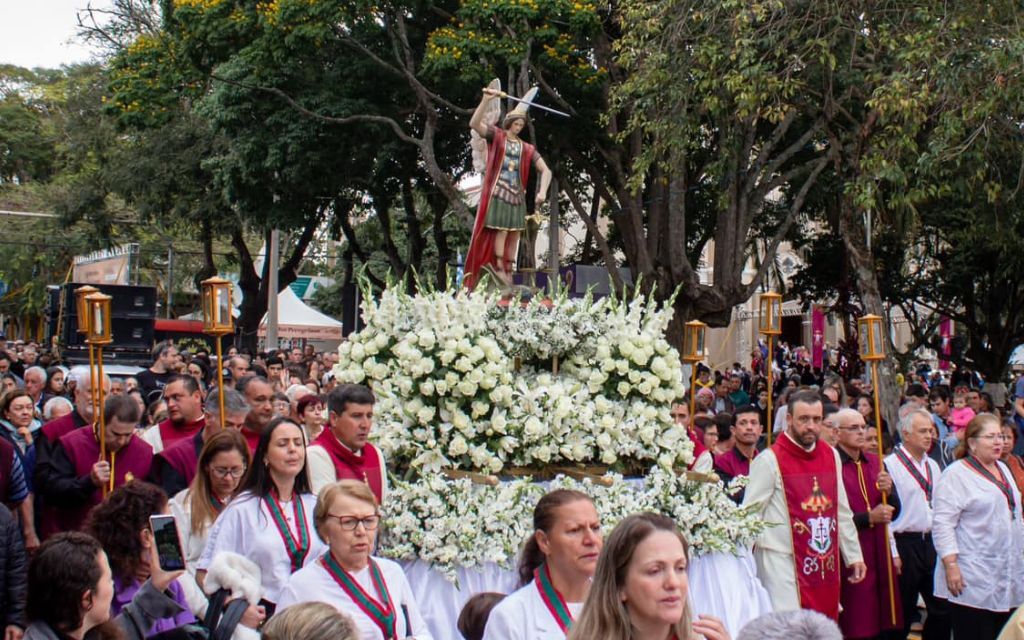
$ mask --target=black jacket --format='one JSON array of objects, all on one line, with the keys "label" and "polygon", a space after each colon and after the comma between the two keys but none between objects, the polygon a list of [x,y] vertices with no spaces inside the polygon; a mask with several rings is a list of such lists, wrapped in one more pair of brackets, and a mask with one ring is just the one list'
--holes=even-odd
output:
[{"label": "black jacket", "polygon": [[11,624],[25,627],[25,600],[27,573],[27,560],[20,527],[10,511],[0,503],[0,630]]}]

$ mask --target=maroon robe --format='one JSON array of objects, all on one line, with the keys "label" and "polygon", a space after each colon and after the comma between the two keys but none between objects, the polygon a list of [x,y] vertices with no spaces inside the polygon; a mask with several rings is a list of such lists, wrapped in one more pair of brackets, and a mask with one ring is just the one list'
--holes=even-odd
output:
[{"label": "maroon robe", "polygon": [[45,423],[40,432],[43,436],[36,439],[36,463],[33,480],[36,496],[34,507],[38,524],[36,533],[44,540],[61,531],[59,520],[58,509],[46,502],[43,491],[53,472],[51,463],[54,448],[62,437],[88,424],[76,409],[70,413]]},{"label": "maroon robe", "polygon": [[[494,134],[487,147],[487,165],[482,179],[480,199],[464,268],[463,284],[468,288],[473,289],[479,280],[480,271],[486,266],[502,267],[495,263],[494,243],[496,234],[494,229],[485,228],[485,222],[493,188],[498,178],[504,158],[506,135],[505,129],[495,126],[490,129]],[[520,160],[520,173],[524,195],[526,191],[535,148],[522,140],[522,154]],[[504,254],[508,260],[515,261],[516,255],[510,255],[510,249],[514,248],[513,234],[509,234]]]},{"label": "maroon robe", "polygon": [[[133,434],[128,444],[115,454],[107,452],[107,460],[112,463],[112,475],[115,489],[134,479],[144,480],[148,477],[153,457],[151,446]],[[92,429],[78,429],[62,437],[59,442],[77,477],[88,477],[94,464],[98,463],[100,456],[100,445]],[[97,487],[86,503],[76,507],[61,509],[58,516],[61,531],[80,530],[90,510],[104,498],[101,488]]]},{"label": "maroon robe", "polygon": [[63,436],[88,423],[75,409],[70,413],[50,421],[43,425],[42,429],[42,433],[45,438],[51,445],[60,440]]},{"label": "maroon robe", "polygon": [[[853,572],[844,565],[841,599],[843,609],[839,617],[839,622],[844,638],[871,638],[886,630],[903,628],[903,624],[898,577],[895,567],[891,565],[892,591],[890,595],[888,559],[886,550],[889,543],[886,526],[871,526],[857,531],[867,572],[865,579],[856,584],[849,583],[847,579]],[[877,455],[863,452],[858,462],[843,455],[842,476],[851,509],[855,514],[867,512],[881,503],[881,494],[876,485],[880,468]]]},{"label": "maroon robe", "polygon": [[250,430],[246,425],[240,431],[241,434],[245,439],[249,447],[250,454],[254,456],[260,439],[260,435],[258,432]]},{"label": "maroon robe", "polygon": [[158,427],[164,449],[168,448],[173,445],[182,440],[188,439],[193,436],[204,428],[206,424],[205,416],[201,416],[198,420],[182,425],[176,425],[169,419],[159,423]]},{"label": "maroon robe", "polygon": [[349,479],[363,481],[370,487],[377,499],[378,504],[382,504],[383,492],[383,482],[385,470],[382,463],[383,458],[374,445],[368,443],[363,447],[361,453],[357,455],[338,441],[329,428],[325,428],[318,437],[314,440],[314,444],[322,447],[328,454],[334,465],[337,479],[342,480]]},{"label": "maroon robe", "polygon": [[744,454],[734,447],[725,453],[715,457],[714,462],[715,469],[720,475],[730,479],[742,476],[744,477],[749,476],[751,460],[759,453],[755,448],[753,458],[748,459]]}]

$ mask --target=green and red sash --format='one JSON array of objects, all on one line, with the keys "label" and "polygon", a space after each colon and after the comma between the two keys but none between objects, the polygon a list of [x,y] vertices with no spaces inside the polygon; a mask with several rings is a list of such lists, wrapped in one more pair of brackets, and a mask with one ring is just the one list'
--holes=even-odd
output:
[{"label": "green and red sash", "polygon": [[212,493],[210,493],[209,496],[210,503],[216,514],[220,514],[227,504],[223,502]]},{"label": "green and red sash", "polygon": [[970,455],[963,459],[965,464],[999,489],[1005,498],[1012,517],[1016,506],[1012,488],[1009,482],[1003,474],[1002,469],[997,466],[1000,476],[998,479],[990,472],[978,461],[974,457]]},{"label": "green and red sash", "polygon": [[783,433],[772,447],[778,463],[789,515],[798,592],[802,608],[813,609],[833,619],[838,620],[841,585],[840,576],[841,566],[838,539],[838,475],[834,450],[819,441],[812,451],[804,450]]},{"label": "green and red sash", "polygon": [[541,599],[555,620],[562,632],[567,634],[573,622],[572,616],[564,599],[551,582],[550,571],[546,564],[542,564],[534,573],[534,581]]},{"label": "green and red sash", "polygon": [[297,542],[292,534],[278,502],[276,490],[272,490],[264,499],[271,514],[274,523],[284,543],[291,565],[291,573],[295,572],[302,567],[310,548],[310,538],[306,520],[304,506],[300,496],[297,492],[293,494],[293,510],[299,537]]},{"label": "green and red sash", "polygon": [[369,566],[370,576],[380,601],[370,596],[356,580],[336,562],[328,551],[321,559],[321,563],[325,569],[344,592],[360,609],[367,616],[380,628],[385,640],[397,640],[397,615],[389,591],[378,566],[373,559],[369,559]]},{"label": "green and red sash", "polygon": [[895,449],[896,457],[906,469],[911,476],[917,483],[925,494],[929,504],[931,504],[932,498],[932,484],[931,469],[926,460],[925,466],[927,478],[922,475],[915,464],[906,453],[901,445]]}]

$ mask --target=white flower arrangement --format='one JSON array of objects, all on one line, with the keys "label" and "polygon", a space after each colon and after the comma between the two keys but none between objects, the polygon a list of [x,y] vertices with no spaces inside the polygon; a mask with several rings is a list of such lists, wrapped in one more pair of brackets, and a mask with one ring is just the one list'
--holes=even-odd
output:
[{"label": "white flower arrangement", "polygon": [[[494,294],[482,292],[431,292],[412,296],[395,287],[382,293],[378,303],[367,295],[363,313],[367,328],[340,345],[335,374],[338,381],[368,384],[377,395],[375,440],[396,467],[427,474],[451,468],[497,473],[509,466],[541,467],[562,464],[599,464],[621,471],[641,472],[655,464],[665,468],[684,467],[692,461],[692,443],[670,418],[669,407],[684,395],[679,354],[663,337],[672,313],[671,307],[659,308],[640,296],[627,303],[610,298],[600,300],[559,298],[520,305],[515,301],[503,309]],[[557,375],[533,365],[557,357],[564,363]]]},{"label": "white flower arrangement", "polygon": [[468,568],[492,562],[507,569],[514,567],[523,543],[532,532],[532,510],[538,499],[547,491],[557,488],[579,489],[593,498],[606,534],[626,515],[646,511],[661,512],[675,519],[696,555],[713,552],[735,552],[751,543],[765,526],[754,511],[739,507],[731,501],[721,483],[698,482],[655,468],[643,483],[628,481],[617,475],[610,475],[610,486],[560,476],[547,485],[521,479],[493,486],[477,485],[466,479],[450,480],[438,475],[427,476],[415,483],[394,482],[384,507],[383,533],[378,552],[383,556],[401,560],[418,558],[431,564],[454,583],[457,568]]},{"label": "white flower arrangement", "polygon": [[[734,550],[751,543],[764,526],[755,513],[735,506],[720,483],[692,482],[674,473],[692,463],[692,441],[672,420],[669,407],[684,396],[679,353],[663,337],[672,314],[671,304],[659,309],[650,299],[566,299],[500,305],[497,295],[485,292],[426,292],[414,296],[390,287],[376,300],[366,295],[362,313],[367,327],[341,344],[334,376],[341,382],[368,384],[376,394],[374,442],[385,452],[394,475],[385,505],[385,520],[380,553],[391,558],[425,560],[454,580],[456,567],[471,567],[492,562],[511,569],[531,528],[533,507],[548,487],[571,487],[591,494],[607,530],[631,512],[657,511],[674,518],[697,553]],[[558,477],[547,486],[524,478],[492,486],[444,478],[439,471],[457,469],[497,474],[518,466],[539,470],[562,466],[586,467],[596,464],[612,469],[610,486]],[[647,476],[643,481],[628,481],[614,471]],[[559,359],[559,372],[553,373],[554,358]]]}]

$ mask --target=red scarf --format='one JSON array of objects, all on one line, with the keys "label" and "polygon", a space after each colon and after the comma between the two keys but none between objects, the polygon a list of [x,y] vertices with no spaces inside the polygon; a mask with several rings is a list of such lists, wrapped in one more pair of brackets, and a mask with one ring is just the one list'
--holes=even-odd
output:
[{"label": "red scarf", "polygon": [[337,480],[350,479],[366,482],[381,505],[383,495],[382,476],[383,472],[381,459],[375,447],[369,444],[362,448],[361,455],[357,455],[339,442],[329,428],[325,428],[318,437],[314,440],[314,444],[321,446],[329,455],[334,464]]},{"label": "red scarf", "polygon": [[841,565],[838,544],[838,492],[835,454],[831,448],[819,442],[812,451],[807,451],[796,444],[786,435],[781,435],[772,447],[777,459],[782,480],[790,519],[797,584],[802,608],[815,610],[837,621],[839,612]]},{"label": "red scarf", "polygon": [[689,438],[694,445],[693,454],[693,460],[688,467],[688,469],[692,470],[696,464],[698,459],[707,449],[693,427],[689,427],[687,431]]}]

